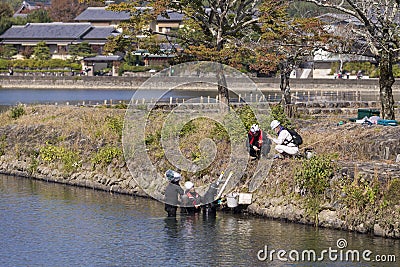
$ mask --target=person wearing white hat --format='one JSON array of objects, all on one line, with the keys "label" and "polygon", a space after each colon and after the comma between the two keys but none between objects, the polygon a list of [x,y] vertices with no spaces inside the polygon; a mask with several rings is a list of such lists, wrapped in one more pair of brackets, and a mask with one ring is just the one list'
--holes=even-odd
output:
[{"label": "person wearing white hat", "polygon": [[192,214],[200,212],[200,205],[203,203],[202,198],[195,190],[194,185],[191,181],[187,181],[184,185],[185,189],[185,195],[182,197],[184,206],[185,206],[184,210],[189,214]]},{"label": "person wearing white hat", "polygon": [[299,149],[297,145],[293,143],[293,138],[289,131],[282,126],[278,120],[273,120],[270,125],[272,130],[276,133],[278,137],[274,139],[271,135],[267,135],[270,140],[276,144],[275,149],[279,154],[275,155],[274,159],[275,158],[285,158],[285,156],[292,156],[298,153]]},{"label": "person wearing white hat", "polygon": [[179,198],[184,194],[184,190],[180,187],[179,182],[181,180],[181,176],[178,172],[171,170],[167,170],[165,174],[166,177],[169,182],[165,190],[165,210],[168,214],[168,217],[175,217],[176,215],[177,207],[180,203]]},{"label": "person wearing white hat", "polygon": [[248,133],[249,151],[250,156],[252,160],[256,159],[260,159],[261,155],[261,151],[263,143],[263,133],[259,126],[257,124],[253,124],[250,129]]}]

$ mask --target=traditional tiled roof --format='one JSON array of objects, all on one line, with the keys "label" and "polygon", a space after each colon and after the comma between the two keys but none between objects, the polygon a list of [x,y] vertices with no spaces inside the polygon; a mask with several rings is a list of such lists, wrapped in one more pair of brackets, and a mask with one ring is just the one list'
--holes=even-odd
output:
[{"label": "traditional tiled roof", "polygon": [[87,57],[83,59],[86,61],[93,61],[97,62],[114,61],[120,61],[124,58],[123,57],[115,55],[111,56],[99,55],[98,56],[92,57]]},{"label": "traditional tiled roof", "polygon": [[42,39],[40,40],[53,39],[75,39],[79,38],[87,32],[92,27],[90,23],[58,23],[29,23],[23,26],[13,26],[0,36],[1,39],[31,39],[35,40]]},{"label": "traditional tiled roof", "polygon": [[119,33],[114,27],[110,26],[93,26],[89,31],[89,32],[85,34],[82,38],[83,39],[108,39],[106,38],[112,35],[118,35]]},{"label": "traditional tiled roof", "polygon": [[14,13],[13,17],[26,17],[28,13],[29,13],[34,10],[36,10],[42,8],[46,8],[50,6],[52,2],[48,1],[43,2],[27,1],[23,1],[20,8]]},{"label": "traditional tiled roof", "polygon": [[119,12],[107,10],[106,11],[105,7],[89,7],[74,19],[76,21],[126,21],[130,19],[130,15],[129,12]]},{"label": "traditional tiled roof", "polygon": [[163,17],[165,16],[159,15],[157,17],[157,22],[177,21],[182,21],[184,16],[182,13],[172,11],[168,11],[167,13],[168,17]]}]

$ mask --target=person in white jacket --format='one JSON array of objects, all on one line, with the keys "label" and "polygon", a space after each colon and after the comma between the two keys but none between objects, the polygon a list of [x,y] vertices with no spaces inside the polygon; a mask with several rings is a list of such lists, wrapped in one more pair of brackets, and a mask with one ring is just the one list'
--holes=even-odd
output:
[{"label": "person in white jacket", "polygon": [[279,154],[274,157],[275,158],[281,158],[289,155],[290,156],[296,155],[299,151],[299,150],[298,146],[294,144],[293,139],[291,135],[288,130],[287,130],[281,125],[279,121],[275,120],[273,120],[270,125],[272,130],[274,130],[278,137],[274,139],[271,135],[267,135],[270,140],[276,144],[275,148],[276,150]]}]

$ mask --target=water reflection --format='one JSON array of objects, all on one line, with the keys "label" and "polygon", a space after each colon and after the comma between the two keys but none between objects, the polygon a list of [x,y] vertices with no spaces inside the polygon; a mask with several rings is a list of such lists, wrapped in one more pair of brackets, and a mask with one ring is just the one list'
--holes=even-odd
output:
[{"label": "water reflection", "polygon": [[384,265],[371,262],[332,262],[326,258],[324,262],[317,263],[303,262],[262,262],[257,259],[257,253],[266,246],[271,250],[298,250],[313,249],[317,251],[331,247],[336,248],[336,240],[343,237],[348,241],[348,249],[371,250],[376,254],[399,254],[400,248],[399,240],[377,238],[366,235],[323,229],[316,230],[312,227],[232,214],[217,213],[217,217],[207,217],[200,214],[193,216],[179,215],[175,218],[166,218],[163,204],[152,200],[121,195],[117,195],[86,189],[7,176],[0,176],[0,213],[1,219],[0,242],[0,266],[192,266],[397,266],[392,263]]}]

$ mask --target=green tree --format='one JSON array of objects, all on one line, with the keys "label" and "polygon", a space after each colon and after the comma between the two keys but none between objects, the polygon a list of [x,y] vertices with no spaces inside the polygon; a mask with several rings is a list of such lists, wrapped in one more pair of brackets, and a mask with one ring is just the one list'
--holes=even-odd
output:
[{"label": "green tree", "polygon": [[265,0],[260,7],[260,21],[262,32],[260,41],[256,43],[254,49],[257,55],[257,60],[252,66],[262,72],[267,73],[273,73],[278,72],[281,80],[280,87],[282,94],[282,103],[288,116],[292,117],[290,86],[290,74],[303,63],[313,58],[314,52],[325,46],[329,39],[329,35],[324,29],[323,25],[319,20],[312,18],[303,18],[299,17],[293,18],[289,16],[288,9],[289,5],[288,1]]},{"label": "green tree", "polygon": [[39,10],[35,10],[27,15],[27,22],[32,23],[45,23],[52,22],[52,21],[47,10],[43,9],[37,9]]},{"label": "green tree", "polygon": [[10,7],[13,9],[11,10],[16,10],[21,7],[23,0],[2,0],[2,3],[10,5]]},{"label": "green tree", "polygon": [[28,46],[24,47],[24,48],[21,53],[22,55],[25,59],[29,59],[33,54],[33,52],[34,52],[32,47],[31,46]]},{"label": "green tree", "polygon": [[0,34],[2,34],[8,29],[12,26],[12,23],[10,19],[9,18],[5,18],[1,17],[0,20]]},{"label": "green tree", "polygon": [[78,0],[53,0],[49,9],[49,13],[51,18],[53,21],[68,22],[73,22],[75,17],[81,13],[83,11],[84,11],[87,6],[83,4]]},{"label": "green tree", "polygon": [[114,54],[118,52],[125,53],[132,51],[132,45],[133,41],[131,37],[129,37],[124,34],[118,34],[120,35],[112,36],[108,37],[108,39],[104,47],[103,52],[103,53],[108,54]]},{"label": "green tree", "polygon": [[5,2],[1,2],[3,3],[0,3],[0,34],[4,33],[7,29],[11,27],[12,24],[11,19],[12,15],[13,17],[13,10],[10,4]]},{"label": "green tree", "polygon": [[[133,1],[116,5],[111,5],[110,9],[117,11],[128,11],[131,15],[131,21],[122,25],[126,30],[123,34],[129,35],[133,39],[139,35],[150,37],[154,35],[164,36],[168,42],[176,42],[172,39],[177,39],[185,50],[185,54],[200,60],[209,60],[232,65],[239,68],[243,59],[241,55],[245,54],[249,57],[249,52],[246,48],[246,41],[257,36],[254,32],[258,30],[257,24],[258,20],[257,15],[258,7],[263,0],[239,0],[235,1],[231,0],[205,0],[201,1],[183,0],[152,0],[141,3],[144,1]],[[155,32],[148,30],[148,26],[159,14],[168,18],[168,11],[174,11],[184,13],[185,20],[184,28],[177,31],[166,34],[159,32]],[[218,81],[218,93],[220,101],[229,104],[229,94],[221,64],[221,69],[216,73]],[[152,9],[138,9],[137,6],[142,6],[139,4],[143,4]]]},{"label": "green tree", "polygon": [[34,51],[33,54],[36,59],[41,60],[49,60],[51,57],[50,50],[49,48],[43,40],[42,42],[40,42],[34,47]]},{"label": "green tree", "polygon": [[1,46],[0,47],[0,57],[4,59],[10,59],[17,54],[17,49],[15,48],[11,45],[3,45]]},{"label": "green tree", "polygon": [[8,18],[12,17],[14,12],[12,6],[10,4],[3,2],[1,2],[0,5],[0,17],[3,18]]},{"label": "green tree", "polygon": [[72,60],[75,61],[78,57],[82,58],[92,56],[95,54],[92,50],[90,45],[86,42],[81,42],[83,43],[69,45],[68,47],[69,53],[72,57]]},{"label": "green tree", "polygon": [[[393,70],[393,66],[400,60],[400,29],[398,25],[398,15],[400,11],[400,5],[398,0],[327,0],[323,1],[317,0],[299,0],[299,1],[312,3],[320,7],[326,7],[348,15],[356,19],[364,25],[359,27],[350,23],[346,26],[346,39],[347,47],[352,49],[347,49],[343,52],[365,55],[367,52],[372,54],[374,58],[379,64],[379,75],[380,97],[382,117],[386,119],[395,119],[394,102],[392,87],[395,81]],[[339,33],[345,34],[343,31]]]}]

